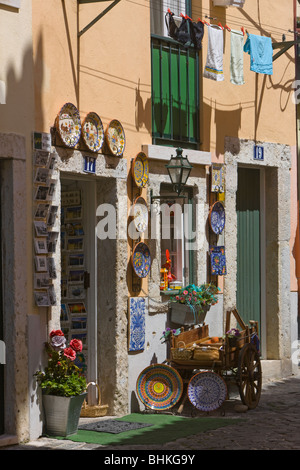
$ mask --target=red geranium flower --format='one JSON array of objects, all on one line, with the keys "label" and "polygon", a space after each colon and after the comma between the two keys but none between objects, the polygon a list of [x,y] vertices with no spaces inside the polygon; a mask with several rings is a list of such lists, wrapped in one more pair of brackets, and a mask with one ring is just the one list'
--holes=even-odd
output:
[{"label": "red geranium flower", "polygon": [[50,338],[54,337],[55,336],[64,336],[64,333],[60,330],[52,330],[49,336],[50,336]]},{"label": "red geranium flower", "polygon": [[76,359],[76,353],[70,346],[69,348],[65,348],[63,352],[64,356],[68,358],[73,361]]},{"label": "red geranium flower", "polygon": [[73,350],[77,352],[81,352],[82,350],[82,341],[77,339],[72,339],[70,342],[70,346]]}]

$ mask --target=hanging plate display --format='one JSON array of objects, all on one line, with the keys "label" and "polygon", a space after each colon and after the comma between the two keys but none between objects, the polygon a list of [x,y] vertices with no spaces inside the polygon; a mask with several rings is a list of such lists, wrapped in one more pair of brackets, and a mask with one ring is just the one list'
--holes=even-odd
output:
[{"label": "hanging plate display", "polygon": [[117,120],[112,120],[109,124],[107,128],[105,133],[105,137],[106,143],[110,152],[116,156],[122,156],[125,148],[125,134],[122,124]]},{"label": "hanging plate display", "polygon": [[79,140],[81,135],[81,124],[79,111],[77,109],[72,103],[66,103],[61,109],[57,117],[56,126],[58,130],[60,137],[65,145],[69,147],[75,147]]},{"label": "hanging plate display", "polygon": [[82,133],[83,139],[85,143],[90,150],[94,152],[99,152],[102,147],[104,140],[104,131],[101,119],[95,112],[90,112],[86,117],[83,124],[82,129]]},{"label": "hanging plate display", "polygon": [[190,402],[198,409],[202,411],[212,411],[218,409],[222,405],[226,398],[227,394],[227,387],[224,379],[214,372],[199,372],[191,378],[189,383],[187,392]]},{"label": "hanging plate display", "polygon": [[148,159],[146,155],[142,152],[140,152],[135,158],[132,165],[132,175],[134,179],[135,183],[138,187],[145,187],[148,181],[149,175],[149,168]]},{"label": "hanging plate display", "polygon": [[213,232],[218,235],[221,234],[225,226],[225,212],[224,205],[219,201],[218,201],[214,203],[210,209],[209,216],[209,220],[210,226]]},{"label": "hanging plate display", "polygon": [[148,247],[145,243],[141,242],[135,246],[132,256],[132,264],[136,275],[141,278],[145,278],[149,274],[151,266],[151,260],[150,251]]},{"label": "hanging plate display", "polygon": [[176,404],[181,397],[183,390],[183,383],[180,375],[176,370],[169,366],[161,364],[153,365],[146,368],[141,372],[137,380],[136,386],[137,394],[139,398],[145,406],[154,410],[165,410],[170,408]]},{"label": "hanging plate display", "polygon": [[148,209],[147,204],[144,198],[142,197],[137,197],[134,203],[132,210],[133,221],[137,231],[142,234],[146,229],[148,225]]}]

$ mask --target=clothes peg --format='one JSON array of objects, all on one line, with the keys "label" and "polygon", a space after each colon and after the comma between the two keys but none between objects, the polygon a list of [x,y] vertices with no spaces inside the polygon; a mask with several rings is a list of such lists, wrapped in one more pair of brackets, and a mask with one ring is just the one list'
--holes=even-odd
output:
[{"label": "clothes peg", "polygon": [[232,28],[228,27],[228,25],[225,25],[225,29],[228,29],[226,30],[231,31],[231,29]]},{"label": "clothes peg", "polygon": [[185,15],[185,19],[187,19],[191,21],[194,21],[187,15]]},{"label": "clothes peg", "polygon": [[222,28],[223,31],[224,29],[224,28],[221,23],[220,21],[218,24],[218,26]]},{"label": "clothes peg", "polygon": [[244,27],[241,27],[241,30],[243,34],[244,37],[245,35],[245,31]]}]

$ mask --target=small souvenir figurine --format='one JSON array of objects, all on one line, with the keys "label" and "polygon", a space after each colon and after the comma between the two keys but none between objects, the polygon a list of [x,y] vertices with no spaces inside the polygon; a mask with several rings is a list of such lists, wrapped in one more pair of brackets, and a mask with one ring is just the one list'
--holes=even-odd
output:
[{"label": "small souvenir figurine", "polygon": [[169,283],[176,279],[176,276],[171,273],[171,268],[172,264],[169,251],[167,248],[166,253],[166,261],[164,265],[162,265],[162,268],[166,268],[168,272],[167,276],[168,282]]},{"label": "small souvenir figurine", "polygon": [[168,288],[168,270],[166,268],[162,268],[160,271],[161,278],[160,281],[160,290],[167,290]]}]

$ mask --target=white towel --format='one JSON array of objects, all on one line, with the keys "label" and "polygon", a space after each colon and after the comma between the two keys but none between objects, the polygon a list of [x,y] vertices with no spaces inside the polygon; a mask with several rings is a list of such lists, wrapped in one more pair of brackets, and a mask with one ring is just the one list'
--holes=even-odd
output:
[{"label": "white towel", "polygon": [[244,80],[243,60],[244,54],[243,48],[244,44],[244,37],[242,32],[234,30],[231,30],[231,46],[230,69],[230,82],[236,85],[241,85],[245,83]]},{"label": "white towel", "polygon": [[223,66],[223,40],[224,42],[223,29],[216,25],[208,25],[208,43],[207,58],[203,76],[210,79],[218,81],[224,81]]}]

